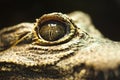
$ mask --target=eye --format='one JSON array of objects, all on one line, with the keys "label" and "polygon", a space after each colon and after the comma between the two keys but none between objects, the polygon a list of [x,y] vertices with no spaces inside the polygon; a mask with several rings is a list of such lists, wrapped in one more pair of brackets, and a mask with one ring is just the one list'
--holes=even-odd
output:
[{"label": "eye", "polygon": [[69,27],[65,24],[59,21],[51,20],[49,21],[48,21],[42,24],[39,30],[39,36],[44,39],[48,41],[55,41],[63,37],[67,34],[69,33]]},{"label": "eye", "polygon": [[35,36],[34,43],[41,45],[52,45],[57,44],[64,43],[70,40],[74,36],[75,32],[75,26],[71,20],[69,19],[67,15],[60,13],[49,13],[51,14],[46,14],[39,18],[35,24],[35,33],[34,31]]}]

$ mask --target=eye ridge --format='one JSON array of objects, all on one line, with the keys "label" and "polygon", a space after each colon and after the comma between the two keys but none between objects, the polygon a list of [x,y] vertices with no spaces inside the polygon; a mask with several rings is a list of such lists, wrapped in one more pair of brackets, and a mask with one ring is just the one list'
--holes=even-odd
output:
[{"label": "eye ridge", "polygon": [[43,24],[39,26],[39,36],[45,40],[50,41],[55,41],[63,37],[69,33],[70,31],[69,26],[62,22],[55,20],[49,20],[51,21],[47,21],[43,23]]},{"label": "eye ridge", "polygon": [[36,22],[34,26],[33,35],[33,42],[34,40],[33,44],[44,46],[48,46],[52,45],[51,46],[53,45],[65,43],[71,40],[76,33],[76,26],[68,16],[64,14],[55,12],[53,13],[45,14],[38,19],[36,19]]}]

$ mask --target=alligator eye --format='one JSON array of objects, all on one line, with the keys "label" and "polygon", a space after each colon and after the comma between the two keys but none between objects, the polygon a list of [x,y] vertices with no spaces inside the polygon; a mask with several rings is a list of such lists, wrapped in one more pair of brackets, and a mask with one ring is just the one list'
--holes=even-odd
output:
[{"label": "alligator eye", "polygon": [[51,14],[46,14],[39,18],[35,24],[35,36],[34,43],[41,45],[51,45],[63,43],[69,41],[71,39],[72,39],[73,36],[75,32],[75,26],[71,20],[69,19],[67,15],[60,13],[49,13]]},{"label": "alligator eye", "polygon": [[44,39],[48,41],[55,41],[61,38],[68,32],[70,31],[65,29],[67,28],[66,25],[58,21],[49,21],[47,22],[46,22],[40,27],[39,32],[40,33],[39,36],[40,36]]}]

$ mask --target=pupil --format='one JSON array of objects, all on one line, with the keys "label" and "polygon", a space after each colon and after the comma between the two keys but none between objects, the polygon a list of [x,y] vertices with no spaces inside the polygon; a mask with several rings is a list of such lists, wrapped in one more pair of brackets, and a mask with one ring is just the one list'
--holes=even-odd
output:
[{"label": "pupil", "polygon": [[48,22],[43,24],[40,28],[39,30],[40,36],[44,39],[48,41],[54,41],[59,39],[63,37],[66,33],[65,24],[60,23],[62,22],[53,21],[52,22]]}]

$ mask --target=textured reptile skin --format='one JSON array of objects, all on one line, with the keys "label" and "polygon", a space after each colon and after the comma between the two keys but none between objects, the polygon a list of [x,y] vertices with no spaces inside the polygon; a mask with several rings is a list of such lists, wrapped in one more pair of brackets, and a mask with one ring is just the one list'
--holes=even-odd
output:
[{"label": "textured reptile skin", "polygon": [[[96,29],[95,28],[91,21],[89,16],[85,13],[79,11],[75,11],[67,15],[60,13],[54,13],[46,14],[41,17],[37,19],[36,23],[23,23],[0,30],[0,80],[120,80],[120,43],[112,41],[106,38]],[[68,22],[69,25],[73,27],[69,28],[72,29],[69,34],[56,41],[45,41],[44,39],[40,39],[38,36],[39,33],[37,31],[38,25],[42,23],[42,21],[47,20],[54,19],[54,18],[59,21],[60,18],[64,23]]]}]

